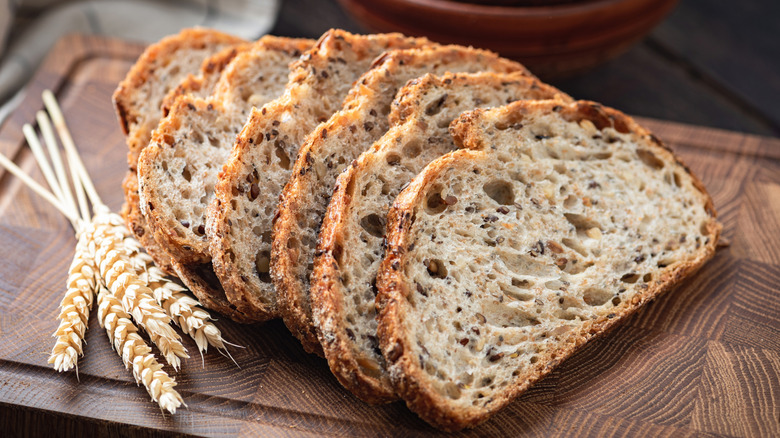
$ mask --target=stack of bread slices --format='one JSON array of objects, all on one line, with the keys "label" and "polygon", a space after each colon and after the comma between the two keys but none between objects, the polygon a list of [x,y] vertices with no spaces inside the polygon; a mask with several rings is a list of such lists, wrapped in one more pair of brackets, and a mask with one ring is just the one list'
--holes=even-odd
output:
[{"label": "stack of bread slices", "polygon": [[628,116],[593,102],[578,101],[537,79],[521,65],[490,52],[395,34],[359,35],[331,29],[317,41],[267,36],[250,43],[209,29],[190,29],[148,47],[113,96],[129,149],[124,212],[127,223],[160,267],[179,277],[204,305],[242,323],[281,318],[308,352],[324,356],[337,379],[353,394],[371,404],[401,399],[430,424],[449,431],[473,427],[500,409],[580,347],[688,276],[712,256],[720,233],[712,202],[701,183],[667,147]]}]

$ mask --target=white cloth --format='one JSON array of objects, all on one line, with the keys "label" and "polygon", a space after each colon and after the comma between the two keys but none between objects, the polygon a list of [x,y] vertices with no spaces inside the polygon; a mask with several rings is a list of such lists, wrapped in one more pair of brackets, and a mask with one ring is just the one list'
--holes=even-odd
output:
[{"label": "white cloth", "polygon": [[[214,28],[250,40],[256,39],[269,31],[275,22],[280,0],[73,0],[0,0],[0,124],[18,101],[25,85],[49,50],[59,38],[70,33],[96,34],[149,43],[188,27],[199,26]],[[25,24],[25,17],[36,17],[30,22]]]}]

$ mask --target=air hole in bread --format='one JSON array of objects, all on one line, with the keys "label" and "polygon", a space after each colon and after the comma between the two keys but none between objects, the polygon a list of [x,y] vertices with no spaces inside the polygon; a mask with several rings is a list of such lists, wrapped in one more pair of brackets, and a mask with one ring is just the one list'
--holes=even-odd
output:
[{"label": "air hole in bread", "polygon": [[576,196],[572,195],[568,195],[564,200],[563,204],[565,208],[570,209],[576,206],[578,202],[578,198]]},{"label": "air hole in bread", "polygon": [[432,116],[438,114],[441,110],[445,103],[449,95],[445,93],[434,101],[428,104],[425,110],[425,115]]},{"label": "air hole in bread", "polygon": [[278,140],[274,142],[274,153],[279,161],[279,166],[286,170],[290,170],[291,163],[290,158],[284,148],[284,143]]},{"label": "air hole in bread", "polygon": [[209,145],[215,148],[222,148],[222,145],[218,138],[212,135],[208,135]]},{"label": "air hole in bread", "polygon": [[447,270],[446,266],[444,262],[438,259],[425,259],[423,263],[428,273],[431,277],[438,278],[442,279],[447,277]]},{"label": "air hole in bread", "polygon": [[403,148],[402,151],[403,155],[409,158],[415,158],[421,154],[422,150],[419,140],[409,141]]},{"label": "air hole in bread", "polygon": [[[562,175],[566,175],[568,173],[568,169],[564,163],[557,163],[553,165],[553,170],[558,173]],[[564,187],[565,186],[560,187],[563,189]],[[564,191],[560,192],[563,193],[563,192]]]},{"label": "air hole in bread", "polygon": [[600,306],[606,303],[613,297],[612,293],[600,288],[589,288],[585,290],[583,295],[583,299],[586,304],[590,306]]},{"label": "air hole in bread", "polygon": [[373,213],[363,217],[360,221],[360,224],[363,229],[370,234],[375,237],[380,238],[384,237],[385,229],[385,219],[378,215]]},{"label": "air hole in bread", "polygon": [[441,196],[441,193],[437,191],[428,196],[426,203],[426,212],[429,214],[434,215],[442,213],[447,207],[447,206]]},{"label": "air hole in bread", "polygon": [[658,170],[664,167],[664,162],[660,159],[652,152],[646,149],[639,148],[636,152],[640,160],[646,165],[654,170]]},{"label": "air hole in bread", "polygon": [[259,251],[255,257],[255,264],[258,275],[258,277],[262,282],[267,283],[271,283],[270,272],[270,251]]},{"label": "air hole in bread", "polygon": [[673,179],[675,186],[680,187],[682,187],[681,178],[679,173],[678,172],[674,172],[673,175]]},{"label": "air hole in bread", "polygon": [[298,241],[295,237],[290,237],[287,242],[287,248],[290,249],[298,248],[300,245]]},{"label": "air hole in bread", "polygon": [[182,176],[186,181],[190,182],[191,180],[191,174],[189,170],[188,166],[184,166],[184,167],[182,170]]},{"label": "air hole in bread", "polygon": [[500,180],[494,180],[484,185],[483,189],[486,194],[497,203],[501,205],[513,205],[515,197],[512,184],[506,181]]},{"label": "air hole in bread", "polygon": [[621,301],[620,297],[615,296],[612,300],[612,304],[615,306],[618,306],[621,302]]},{"label": "air hole in bread", "polygon": [[648,273],[643,276],[643,282],[648,283],[652,280],[653,277],[652,273]]},{"label": "air hole in bread", "polygon": [[623,275],[620,280],[625,283],[632,284],[636,283],[640,276],[639,274],[635,273],[629,273],[624,275]]},{"label": "air hole in bread", "polygon": [[585,233],[588,237],[595,238],[596,231],[590,231],[594,229],[600,230],[599,224],[595,221],[583,215],[572,213],[564,213],[565,218],[574,226],[578,234]]},{"label": "air hole in bread", "polygon": [[401,160],[401,156],[395,153],[390,153],[385,157],[386,161],[389,165],[394,166],[400,164]]}]

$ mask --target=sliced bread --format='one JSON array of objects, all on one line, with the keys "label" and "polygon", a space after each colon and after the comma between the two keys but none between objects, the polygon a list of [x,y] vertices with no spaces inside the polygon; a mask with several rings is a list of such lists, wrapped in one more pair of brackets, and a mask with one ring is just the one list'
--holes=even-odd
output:
[{"label": "sliced bread", "polygon": [[411,81],[399,92],[390,114],[391,128],[339,176],[322,225],[314,266],[310,296],[313,317],[321,343],[332,370],[342,384],[360,398],[372,404],[396,399],[376,337],[375,282],[384,250],[385,218],[393,199],[410,180],[430,161],[456,148],[446,128],[461,112],[480,107],[497,106],[520,99],[552,98],[557,95],[568,98],[556,89],[520,72],[509,74],[492,73],[429,75]]},{"label": "sliced bread", "polygon": [[697,178],[662,143],[624,114],[591,102],[517,102],[501,108],[464,114],[450,127],[458,144],[471,149],[456,151],[431,163],[396,200],[388,218],[387,250],[378,281],[379,339],[394,388],[414,411],[435,426],[450,431],[477,425],[515,398],[589,340],[601,334],[697,270],[714,253],[721,226],[716,221],[712,201]]},{"label": "sliced bread", "polygon": [[307,351],[323,354],[311,319],[311,308],[309,302],[309,279],[312,269],[317,236],[337,176],[351,162],[383,135],[390,126],[387,118],[397,90],[409,80],[429,73],[494,71],[499,72],[525,71],[522,65],[499,57],[493,53],[459,46],[436,46],[424,48],[385,52],[356,83],[343,103],[342,109],[316,128],[302,145],[290,178],[280,198],[278,216],[274,225],[270,268],[281,315],[290,331],[299,338]]},{"label": "sliced bread", "polygon": [[396,34],[361,36],[338,30],[331,30],[321,37],[315,46],[291,66],[290,79],[284,95],[260,108],[253,109],[247,122],[237,139],[231,156],[221,172],[215,192],[216,198],[210,207],[206,232],[209,237],[215,271],[230,301],[247,314],[264,315],[266,319],[278,316],[275,294],[270,275],[270,258],[272,235],[272,221],[277,209],[278,198],[288,179],[300,145],[308,134],[321,122],[326,120],[339,109],[354,81],[369,68],[373,59],[387,50],[431,44],[425,39],[409,38]]},{"label": "sliced bread", "polygon": [[162,115],[161,106],[167,95],[173,91],[187,75],[197,72],[199,67],[211,57],[223,55],[223,51],[245,43],[242,39],[213,30],[196,28],[184,30],[178,34],[163,39],[149,46],[139,58],[113,94],[113,100],[122,130],[126,135],[126,141],[129,150],[127,155],[129,170],[123,182],[125,201],[122,212],[127,225],[158,265],[168,273],[174,273],[169,256],[157,245],[147,227],[138,205],[138,182],[136,172],[137,160],[141,150],[149,144],[152,131],[157,125]]},{"label": "sliced bread", "polygon": [[[266,36],[253,45],[252,49],[236,55],[222,73],[213,94],[205,99],[189,95],[180,96],[155,131],[149,146],[141,153],[138,165],[140,184],[140,205],[155,240],[175,260],[174,269],[190,289],[198,296],[217,297],[226,304],[223,290],[213,273],[208,273],[209,281],[196,275],[213,271],[205,233],[206,211],[212,198],[218,172],[229,155],[236,137],[252,107],[261,105],[279,96],[284,90],[289,72],[288,65],[313,45],[314,41]],[[242,320],[261,321],[264,315],[246,313]]]}]

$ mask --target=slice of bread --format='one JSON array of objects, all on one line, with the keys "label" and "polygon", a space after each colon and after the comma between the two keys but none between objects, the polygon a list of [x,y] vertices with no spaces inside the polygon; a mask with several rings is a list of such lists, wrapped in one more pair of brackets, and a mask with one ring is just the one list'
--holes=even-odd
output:
[{"label": "slice of bread", "polygon": [[[212,284],[211,290],[205,289],[202,294],[223,297],[225,293],[217,281],[196,278],[190,281],[196,273],[203,273],[211,269],[211,258],[205,233],[206,211],[212,198],[218,172],[230,153],[237,134],[243,125],[250,110],[255,106],[261,106],[282,94],[289,74],[288,65],[313,45],[314,41],[266,36],[253,45],[252,49],[236,55],[223,72],[215,87],[214,94],[205,99],[189,95],[180,96],[155,131],[149,146],[142,151],[138,165],[141,208],[157,243],[174,258],[177,273],[192,291],[202,289],[203,284]],[[247,314],[243,320],[261,321],[264,315]],[[189,273],[182,273],[182,269],[188,269]]]},{"label": "slice of bread", "polygon": [[396,200],[388,218],[387,250],[378,281],[379,339],[393,385],[411,409],[434,426],[451,431],[478,424],[503,407],[592,338],[605,332],[643,305],[682,281],[713,255],[721,227],[716,221],[712,201],[697,178],[655,137],[624,114],[591,102],[517,102],[501,108],[464,114],[450,127],[458,144],[475,150],[459,150],[431,163]]},{"label": "slice of bread", "polygon": [[[223,58],[236,45],[245,45],[242,39],[213,30],[196,28],[183,30],[179,34],[164,38],[158,42],[149,46],[139,58],[115,91],[113,97],[121,128],[127,137],[129,170],[123,182],[125,201],[122,212],[128,227],[159,266],[170,274],[174,273],[169,257],[156,243],[147,228],[145,220],[138,206],[138,182],[136,172],[137,161],[141,150],[149,144],[152,131],[157,125],[162,115],[161,106],[167,95],[173,92],[183,79],[195,72],[203,65],[201,72],[207,67],[206,63],[213,55]],[[217,69],[211,69],[205,78],[212,78],[219,75],[213,73]],[[201,86],[200,90],[206,90],[206,86]],[[203,78],[201,85],[208,80]]]},{"label": "slice of bread", "polygon": [[306,351],[323,354],[312,322],[308,294],[317,236],[337,176],[351,162],[383,135],[389,127],[387,117],[397,90],[409,80],[429,73],[494,71],[499,72],[526,71],[522,65],[499,57],[493,53],[459,46],[436,46],[419,49],[410,49],[387,52],[374,62],[370,70],[358,80],[343,103],[342,109],[316,128],[301,147],[289,181],[281,195],[277,219],[274,225],[270,268],[281,315],[290,331],[300,339]]},{"label": "slice of bread", "polygon": [[430,161],[456,148],[446,128],[461,112],[480,107],[497,106],[520,99],[552,98],[557,95],[568,98],[556,89],[520,72],[509,74],[482,73],[474,74],[446,74],[440,78],[432,75],[413,80],[399,91],[390,116],[391,129],[338,177],[335,190],[322,225],[314,266],[310,296],[313,316],[323,348],[332,370],[343,384],[359,398],[372,403],[388,401],[395,398],[377,342],[374,298],[376,293],[375,281],[384,250],[385,218],[393,199],[410,180]]},{"label": "slice of bread", "polygon": [[253,109],[247,123],[238,137],[231,156],[220,175],[216,190],[216,200],[210,207],[206,232],[209,237],[215,271],[225,289],[228,299],[247,314],[264,315],[266,319],[278,316],[275,294],[269,272],[272,235],[272,222],[282,189],[289,178],[300,145],[308,134],[321,122],[326,120],[339,109],[354,81],[369,68],[373,59],[386,50],[420,46],[430,44],[427,39],[409,38],[396,34],[361,36],[338,30],[331,30],[321,37],[313,49],[304,54],[299,61],[291,66],[290,80],[283,96],[259,109]]},{"label": "slice of bread", "polygon": [[236,56],[223,72],[213,95],[204,99],[190,95],[180,96],[155,131],[149,146],[143,150],[138,165],[139,185],[141,189],[141,207],[157,242],[180,263],[207,263],[211,259],[205,233],[206,211],[212,199],[218,172],[229,156],[236,138],[253,107],[262,105],[280,96],[284,90],[290,70],[287,66],[313,45],[314,41],[265,36],[252,49]]}]

